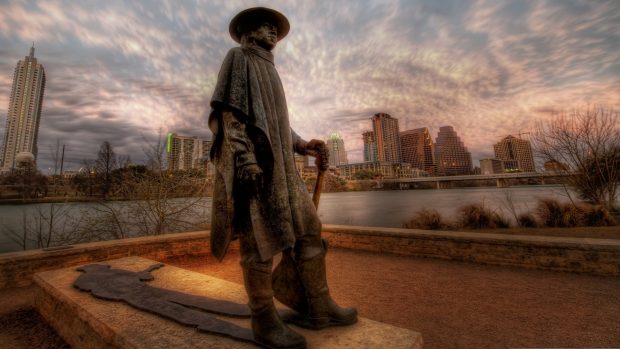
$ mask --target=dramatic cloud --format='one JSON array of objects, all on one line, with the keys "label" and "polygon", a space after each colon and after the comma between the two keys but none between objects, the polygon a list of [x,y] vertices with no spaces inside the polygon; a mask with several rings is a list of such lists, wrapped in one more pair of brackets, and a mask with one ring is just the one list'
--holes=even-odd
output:
[{"label": "dramatic cloud", "polygon": [[[276,63],[286,91],[292,125],[304,138],[324,138],[333,130],[342,132],[350,161],[362,161],[362,132],[371,128],[369,118],[376,112],[386,112],[399,119],[401,130],[426,126],[435,134],[440,126],[452,124],[473,154],[475,165],[478,158],[492,156],[492,144],[506,135],[530,131],[536,122],[548,116],[550,110],[597,104],[620,108],[620,3],[613,1],[410,1],[367,1],[279,1],[262,4],[280,10],[291,20],[291,33],[275,49]],[[228,22],[238,11],[257,4],[247,1],[112,1],[92,2],[56,1],[7,1],[0,4],[0,118],[5,122],[14,66],[35,41],[36,55],[47,71],[47,84],[39,140],[39,168],[48,169],[57,141],[66,145],[69,168],[78,168],[82,159],[94,158],[101,142],[108,139],[118,152],[141,161],[144,143],[156,140],[159,130],[210,138],[206,125],[209,101],[223,57],[235,44],[228,36]]]}]

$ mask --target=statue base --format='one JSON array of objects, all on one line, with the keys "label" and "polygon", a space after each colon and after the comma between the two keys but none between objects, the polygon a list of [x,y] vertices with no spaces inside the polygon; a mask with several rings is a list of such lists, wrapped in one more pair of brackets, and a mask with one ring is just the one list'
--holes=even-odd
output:
[{"label": "statue base", "polygon": [[[38,273],[33,277],[36,287],[35,306],[41,314],[73,348],[142,348],[146,349],[171,348],[258,348],[252,344],[238,341],[229,338],[198,332],[195,328],[184,326],[167,319],[134,308],[124,303],[99,299],[87,292],[82,292],[72,286],[80,274],[76,267],[62,269]],[[306,337],[308,348],[384,348],[421,349],[423,344],[422,337],[419,333],[360,317],[357,324],[345,327],[333,327],[317,331],[307,330],[292,326],[293,329]],[[243,304],[247,303],[247,296],[243,286],[206,275],[168,265],[153,272],[154,279],[150,285],[196,295],[211,297]],[[157,262],[139,257],[127,257],[98,263],[109,265],[114,268],[138,272],[144,270]],[[221,318],[232,323],[249,328],[250,324],[248,319]]]}]

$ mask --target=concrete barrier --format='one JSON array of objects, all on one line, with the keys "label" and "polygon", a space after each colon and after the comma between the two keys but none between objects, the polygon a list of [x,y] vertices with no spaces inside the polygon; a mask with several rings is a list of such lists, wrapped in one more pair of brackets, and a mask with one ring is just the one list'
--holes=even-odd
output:
[{"label": "concrete barrier", "polygon": [[359,250],[392,253],[402,255],[437,258],[497,265],[502,265],[609,276],[620,276],[620,240],[516,235],[461,232],[453,231],[436,231],[409,229],[324,225],[323,230],[323,237],[329,241],[331,246]]},{"label": "concrete barrier", "polygon": [[34,273],[93,262],[96,262],[130,256],[139,256],[160,261],[168,258],[187,255],[196,256],[207,256],[210,252],[210,247],[208,231],[193,232],[144,237],[80,244],[75,245],[64,248],[54,248],[46,250],[40,249],[0,254],[0,289],[6,288],[27,286],[31,284]]},{"label": "concrete barrier", "polygon": [[[406,229],[331,225],[323,225],[323,234],[332,247],[413,256],[437,258],[497,265],[502,265],[609,276],[620,276],[620,240],[572,238],[455,232],[451,231],[433,231]],[[81,244],[64,249],[50,250],[34,250],[0,254],[0,289],[26,286],[32,284],[32,276],[37,272],[130,256],[138,256],[161,261],[178,256],[206,256],[210,254],[209,233],[202,231]],[[239,248],[234,243],[231,248]]]}]

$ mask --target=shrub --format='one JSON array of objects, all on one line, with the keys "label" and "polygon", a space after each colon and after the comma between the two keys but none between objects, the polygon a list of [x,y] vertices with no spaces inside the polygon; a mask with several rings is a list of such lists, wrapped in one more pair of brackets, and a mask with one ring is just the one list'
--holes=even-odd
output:
[{"label": "shrub", "polygon": [[494,222],[497,228],[509,228],[510,226],[510,221],[505,217],[504,216],[497,213],[493,213],[494,217]]},{"label": "shrub", "polygon": [[540,220],[542,226],[551,227],[574,227],[583,225],[583,219],[586,209],[581,206],[577,206],[570,203],[561,203],[554,199],[540,199],[535,211]]},{"label": "shrub", "polygon": [[589,207],[579,205],[579,206],[574,205],[566,203],[562,207],[562,226],[567,227],[575,227],[584,225],[584,220],[585,214]]},{"label": "shrub", "polygon": [[509,221],[503,216],[484,207],[484,205],[478,204],[470,204],[459,208],[459,227],[471,229],[494,228],[506,228],[510,226]]},{"label": "shrub", "polygon": [[405,222],[403,225],[404,228],[415,229],[421,229],[436,230],[445,228],[448,226],[443,221],[441,214],[437,210],[433,209],[423,209],[416,212],[413,217],[409,222]]},{"label": "shrub", "polygon": [[557,200],[551,199],[542,199],[538,201],[538,205],[535,211],[540,220],[541,224],[548,227],[561,227],[563,221],[562,216],[563,216],[562,212],[563,210],[562,205]]},{"label": "shrub", "polygon": [[552,227],[566,227],[589,226],[612,226],[617,223],[610,211],[603,206],[576,205],[569,203],[560,203],[556,200],[550,199],[541,199],[536,209],[536,213],[539,218],[543,226]]},{"label": "shrub", "polygon": [[602,206],[592,206],[589,210],[585,212],[584,218],[584,222],[586,226],[613,226],[617,224],[612,214],[609,210]]},{"label": "shrub", "polygon": [[529,213],[518,215],[517,222],[520,227],[526,227],[530,228],[534,227],[538,227],[538,223],[536,219],[533,215]]}]

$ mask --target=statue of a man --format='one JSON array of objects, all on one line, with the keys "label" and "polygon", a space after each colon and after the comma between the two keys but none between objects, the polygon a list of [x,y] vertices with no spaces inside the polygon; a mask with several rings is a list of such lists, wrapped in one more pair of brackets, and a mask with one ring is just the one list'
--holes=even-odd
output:
[{"label": "statue of a man", "polygon": [[256,339],[269,347],[280,348],[305,348],[305,339],[284,324],[275,310],[273,301],[272,274],[273,257],[285,250],[293,256],[299,279],[304,286],[308,307],[304,315],[306,326],[317,329],[332,325],[343,325],[355,323],[358,315],[354,308],[340,308],[330,296],[325,275],[325,248],[320,238],[321,224],[304,182],[296,169],[294,153],[319,157],[326,152],[325,142],[318,140],[304,141],[290,127],[284,90],[275,66],[272,52],[278,41],[286,36],[290,27],[288,20],[280,12],[260,7],[243,10],[232,19],[229,29],[231,36],[241,46],[230,49],[223,63],[211,102],[212,111],[209,118],[209,126],[215,136],[210,156],[216,168],[212,215],[211,242],[213,255],[221,261],[231,240],[240,238],[241,262],[252,315],[252,328]]}]

